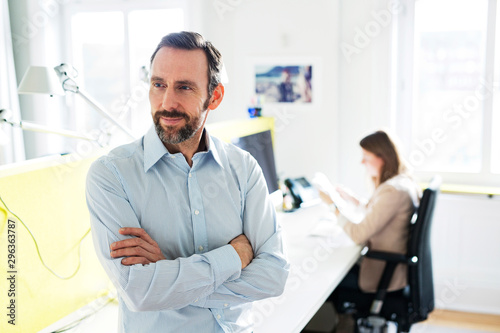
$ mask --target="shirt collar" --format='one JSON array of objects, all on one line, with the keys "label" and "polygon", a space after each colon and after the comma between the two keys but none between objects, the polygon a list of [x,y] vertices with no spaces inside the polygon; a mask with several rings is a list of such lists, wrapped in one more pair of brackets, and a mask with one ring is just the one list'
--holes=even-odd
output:
[{"label": "shirt collar", "polygon": [[213,139],[211,135],[209,135],[208,131],[205,129],[206,138],[208,138],[208,152],[211,153],[215,161],[223,168],[223,165],[221,161],[219,153]]},{"label": "shirt collar", "polygon": [[170,154],[159,138],[153,125],[149,130],[144,137],[144,171],[146,172],[162,158],[166,154]]},{"label": "shirt collar", "polygon": [[[144,137],[144,171],[146,172],[153,166],[165,155],[170,155],[170,154],[159,138],[153,125]],[[216,162],[223,168],[219,153],[217,150],[212,137],[211,137],[205,128],[203,137],[206,141],[207,153],[211,154]]]}]

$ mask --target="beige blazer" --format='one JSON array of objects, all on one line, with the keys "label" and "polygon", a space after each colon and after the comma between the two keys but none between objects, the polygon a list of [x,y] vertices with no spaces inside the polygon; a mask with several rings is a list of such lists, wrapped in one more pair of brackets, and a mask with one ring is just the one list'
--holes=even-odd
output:
[{"label": "beige blazer", "polygon": [[[406,254],[410,220],[416,206],[418,206],[421,191],[416,183],[409,177],[405,175],[397,175],[378,186],[366,206],[366,214],[363,220],[358,224],[353,223],[340,213],[339,220],[345,231],[356,244],[365,244],[372,250],[385,251]],[[363,258],[360,265],[359,287],[366,292],[375,292],[385,266],[384,262],[371,259]],[[390,291],[401,289],[407,285],[407,266],[401,263],[396,268],[389,287]]]}]

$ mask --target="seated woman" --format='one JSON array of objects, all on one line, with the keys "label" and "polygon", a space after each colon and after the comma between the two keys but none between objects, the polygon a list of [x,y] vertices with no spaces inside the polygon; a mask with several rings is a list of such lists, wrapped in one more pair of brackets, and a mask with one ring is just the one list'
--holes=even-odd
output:
[{"label": "seated woman", "polygon": [[[356,244],[366,244],[371,250],[386,251],[405,254],[407,249],[407,244],[411,217],[419,203],[421,192],[418,186],[410,176],[394,142],[386,132],[378,131],[367,136],[359,142],[362,149],[362,162],[373,182],[375,189],[369,201],[365,204],[341,188],[337,189],[343,198],[357,205],[363,205],[365,209],[365,216],[360,223],[353,223],[338,210],[330,196],[324,192],[320,192],[322,199],[333,207],[338,218],[338,223]],[[369,301],[363,295],[367,292],[371,293],[375,292],[385,266],[384,262],[371,259],[363,258],[359,265],[354,266],[330,297],[339,313],[343,311],[344,302],[353,302],[358,304]],[[407,284],[407,267],[402,264],[397,266],[389,286],[389,291],[395,291],[403,289]]]}]

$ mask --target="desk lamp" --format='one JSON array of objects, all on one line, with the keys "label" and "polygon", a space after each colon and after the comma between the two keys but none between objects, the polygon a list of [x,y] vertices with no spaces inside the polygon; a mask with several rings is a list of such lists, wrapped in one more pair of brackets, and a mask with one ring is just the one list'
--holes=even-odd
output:
[{"label": "desk lamp", "polygon": [[47,94],[51,96],[56,95],[63,95],[67,91],[77,94],[83,98],[88,103],[103,116],[114,124],[131,138],[135,138],[131,131],[118,122],[105,108],[92,98],[82,89],[78,85],[75,80],[77,73],[76,68],[64,63],[51,69],[47,67],[35,66],[30,66],[21,81],[18,88],[18,93],[23,94]]}]

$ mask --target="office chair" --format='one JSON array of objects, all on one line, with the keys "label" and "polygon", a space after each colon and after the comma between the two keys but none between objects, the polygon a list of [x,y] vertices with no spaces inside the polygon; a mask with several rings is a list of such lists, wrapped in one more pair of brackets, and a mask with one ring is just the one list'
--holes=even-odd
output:
[{"label": "office chair", "polygon": [[[419,206],[411,221],[407,255],[377,251],[368,251],[365,256],[373,259],[386,261],[386,265],[374,297],[373,294],[366,294],[373,300],[369,307],[370,302],[354,306],[356,310],[352,310],[353,304],[349,304],[356,320],[356,331],[363,332],[384,325],[386,320],[396,322],[398,326],[397,332],[408,332],[413,324],[425,320],[430,312],[434,310],[434,297],[430,232],[437,195],[439,191],[440,178],[435,177],[427,189],[425,189]],[[401,263],[406,263],[408,267],[408,285],[403,291],[386,292],[396,266]]]}]

